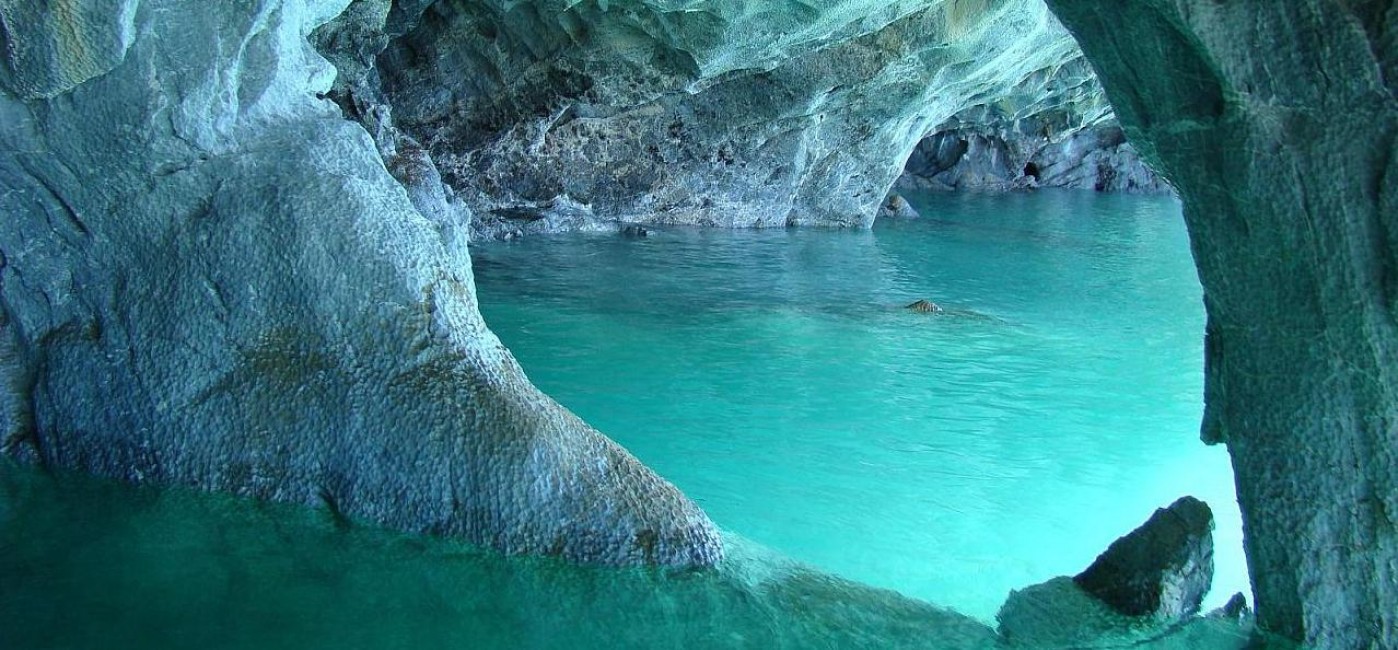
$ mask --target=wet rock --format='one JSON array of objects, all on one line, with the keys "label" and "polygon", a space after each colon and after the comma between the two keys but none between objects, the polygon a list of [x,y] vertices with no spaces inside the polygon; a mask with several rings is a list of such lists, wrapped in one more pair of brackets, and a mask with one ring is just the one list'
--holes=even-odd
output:
[{"label": "wet rock", "polygon": [[627,238],[647,238],[651,231],[640,225],[636,224],[630,224],[625,226],[621,230],[621,234]]},{"label": "wet rock", "polygon": [[1231,620],[1239,620],[1249,615],[1250,611],[1246,596],[1240,592],[1234,594],[1223,606],[1209,613],[1207,617],[1214,618],[1219,618]]},{"label": "wet rock", "polygon": [[1156,511],[1146,523],[1113,543],[1088,569],[1073,578],[1061,577],[1011,593],[997,615],[1001,635],[1012,643],[1051,647],[1089,645],[1110,638],[1122,639],[1143,638],[1159,632],[1166,625],[1183,620],[1195,614],[1212,581],[1212,515],[1206,503],[1186,496],[1168,507]]},{"label": "wet rock", "polygon": [[[253,0],[231,3],[93,1],[65,3],[0,3],[8,61],[0,70],[0,310],[0,452],[22,461],[138,482],[177,484],[317,507],[373,525],[460,538],[507,553],[552,554],[582,563],[710,566],[722,556],[719,533],[694,503],[613,442],[536,389],[480,317],[466,248],[468,215],[457,209],[426,147],[391,126],[392,115],[370,101],[330,102],[336,72],[310,48],[305,35],[346,7],[344,0]],[[392,16],[365,10],[355,20],[391,22]],[[373,52],[374,38],[341,41]]]},{"label": "wet rock", "polygon": [[920,215],[901,194],[894,193],[890,193],[880,209],[879,218],[911,219],[920,217]]},{"label": "wet rock", "polygon": [[1072,579],[1078,586],[1122,614],[1167,619],[1178,619],[1195,614],[1213,582],[1213,515],[1206,503],[1192,497],[1184,497],[1167,507],[1156,511],[1145,524],[1115,542],[1087,569]]},{"label": "wet rock", "polygon": [[919,313],[943,313],[943,309],[939,304],[923,299],[906,305],[904,309]]},{"label": "wet rock", "polygon": [[1326,0],[1310,2],[1233,3],[1210,0],[1147,0],[1108,4],[1095,0],[1047,0],[1091,57],[1128,137],[1179,189],[1208,313],[1203,439],[1228,445],[1236,478],[1258,621],[1262,627],[1322,648],[1398,648],[1398,464],[1392,415],[1398,411],[1393,369],[1398,367],[1398,329],[1393,326],[1398,252],[1398,97],[1398,7],[1391,2]]}]

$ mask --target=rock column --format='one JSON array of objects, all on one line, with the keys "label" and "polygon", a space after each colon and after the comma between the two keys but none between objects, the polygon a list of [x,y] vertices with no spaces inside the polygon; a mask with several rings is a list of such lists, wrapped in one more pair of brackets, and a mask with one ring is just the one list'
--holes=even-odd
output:
[{"label": "rock column", "polygon": [[1266,627],[1323,648],[1398,648],[1398,254],[1398,4],[1374,1],[1218,2],[1211,0],[1135,0],[1113,4],[1086,0],[1048,0],[1092,60],[1129,136],[1180,190],[1208,309],[1205,441],[1227,443],[1233,459],[1260,622]]}]

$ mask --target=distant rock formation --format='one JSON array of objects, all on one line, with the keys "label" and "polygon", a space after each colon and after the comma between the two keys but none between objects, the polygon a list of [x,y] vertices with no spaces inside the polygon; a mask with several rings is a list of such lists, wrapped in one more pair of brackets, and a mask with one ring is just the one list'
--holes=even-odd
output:
[{"label": "distant rock formation", "polygon": [[316,43],[344,74],[331,93],[352,118],[391,114],[393,129],[425,145],[452,195],[471,207],[474,238],[598,228],[594,225],[667,223],[718,227],[869,226],[919,140],[935,127],[990,101],[1016,114],[1072,105],[1088,113],[1106,106],[1099,87],[1081,81],[1092,73],[1076,46],[1041,3],[1006,0],[947,2],[938,0],[712,3],[700,11],[675,11],[666,3],[641,0],[621,9],[604,2],[473,0],[355,0],[342,17],[317,32]]},{"label": "distant rock formation", "polygon": [[1038,188],[1058,188],[1152,194],[1172,192],[1172,188],[1141,159],[1113,118],[1105,117],[1100,123],[1071,127],[1063,117],[1037,115],[1017,120],[1002,116],[987,116],[980,110],[978,116],[962,116],[937,128],[917,145],[896,187],[908,190],[942,190],[1005,191]]}]

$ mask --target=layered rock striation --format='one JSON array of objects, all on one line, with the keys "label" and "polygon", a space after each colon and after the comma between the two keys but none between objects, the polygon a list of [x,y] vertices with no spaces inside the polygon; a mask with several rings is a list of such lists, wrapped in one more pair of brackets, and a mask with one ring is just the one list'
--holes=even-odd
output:
[{"label": "layered rock striation", "polygon": [[332,0],[261,0],[233,3],[193,3],[174,0],[90,0],[57,4],[0,3],[6,55],[0,73],[0,304],[0,452],[23,461],[142,482],[174,483],[329,508],[346,517],[406,530],[457,536],[508,552],[554,554],[582,562],[710,566],[722,553],[717,531],[694,504],[620,448],[534,388],[479,316],[466,246],[469,215],[429,183],[396,182],[380,155],[396,152],[398,178],[424,178],[433,172],[405,141],[385,131],[376,139],[323,98],[337,74],[307,43],[308,32],[346,7]]}]

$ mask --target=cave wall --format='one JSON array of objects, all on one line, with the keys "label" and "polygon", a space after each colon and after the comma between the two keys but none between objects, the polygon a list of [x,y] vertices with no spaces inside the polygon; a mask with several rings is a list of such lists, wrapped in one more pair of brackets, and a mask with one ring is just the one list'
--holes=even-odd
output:
[{"label": "cave wall", "polygon": [[1140,0],[1108,6],[1091,0],[1048,0],[1092,60],[1129,136],[1173,181],[1183,200],[1208,311],[1204,439],[1227,444],[1233,459],[1259,619],[1263,625],[1321,648],[1398,648],[1398,29],[1398,5],[1386,1],[1218,2],[1211,0]]},{"label": "cave wall", "polygon": [[1096,120],[1080,120],[1078,116],[1056,111],[1020,117],[1003,115],[987,106],[978,106],[939,126],[916,146],[894,188],[900,191],[968,191],[1001,192],[1042,188],[1050,188],[1146,194],[1172,193],[1169,183],[1152,169],[1126,139],[1123,129],[1109,113]]},{"label": "cave wall", "polygon": [[[441,1],[391,4],[386,0],[356,0],[370,20],[338,22],[319,41],[330,59],[355,58],[352,68],[367,71],[341,95],[351,114],[389,111],[394,126],[428,151],[448,185],[474,212],[477,238],[574,229],[615,229],[618,223],[675,223],[713,226],[868,225],[921,136],[972,107],[994,103],[1016,110],[1105,105],[1099,90],[1057,73],[1067,65],[1085,72],[1080,52],[1041,3],[1012,0],[925,0],[879,3],[844,0],[817,3],[567,2]],[[351,35],[374,33],[383,24],[392,38],[373,41]]]},{"label": "cave wall", "polygon": [[[84,0],[59,3],[0,2],[4,43],[0,79],[0,315],[0,452],[19,461],[141,482],[171,483],[328,508],[338,516],[407,530],[459,536],[503,551],[553,554],[584,562],[709,565],[722,554],[718,532],[695,505],[621,449],[535,389],[478,314],[466,244],[469,213],[436,188],[396,182],[381,158],[392,137],[373,137],[324,98],[337,74],[308,44],[308,33],[346,7],[335,0],[259,0],[200,4],[178,0]],[[394,166],[401,176],[431,175],[426,160],[405,150]]]}]

